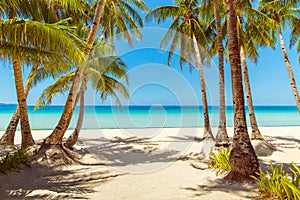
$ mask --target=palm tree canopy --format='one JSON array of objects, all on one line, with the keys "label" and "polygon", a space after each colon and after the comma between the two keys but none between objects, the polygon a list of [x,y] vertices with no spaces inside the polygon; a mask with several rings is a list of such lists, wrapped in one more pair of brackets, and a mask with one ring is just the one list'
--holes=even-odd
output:
[{"label": "palm tree canopy", "polygon": [[274,21],[267,16],[267,15],[260,11],[254,8],[253,7],[250,1],[243,1],[237,4],[237,24],[239,37],[239,41],[240,47],[243,47],[245,56],[249,58],[252,62],[257,63],[259,55],[258,48],[263,47],[270,47],[274,49],[277,41]]},{"label": "palm tree canopy", "polygon": [[[298,0],[286,0],[282,1],[274,0],[270,1],[264,0],[260,0],[259,5],[259,10],[264,13],[266,14],[272,19],[283,29],[287,27],[291,28],[292,30],[290,38],[290,47],[297,46],[297,51],[300,52],[300,40],[299,38],[300,34],[300,30],[299,26],[300,22],[300,7],[299,9],[300,1]],[[299,64],[300,62],[300,54],[299,56]]]},{"label": "palm tree canopy", "polygon": [[[119,96],[123,96],[125,98],[129,98],[129,94],[126,87],[122,82],[123,80],[127,86],[129,84],[128,79],[126,72],[127,67],[125,63],[118,57],[111,55],[113,48],[106,44],[101,43],[95,46],[94,46],[89,58],[84,65],[85,68],[83,81],[90,82],[93,89],[100,94],[101,100],[105,100],[108,96],[112,96],[116,101],[117,105],[121,106],[121,101]],[[60,77],[55,83],[44,90],[41,96],[36,103],[35,111],[36,110],[42,107],[50,105],[52,102],[52,98],[57,95],[62,94],[68,91],[76,73],[72,72],[67,74]]]},{"label": "palm tree canopy", "polygon": [[[192,62],[195,55],[195,51],[193,47],[193,43],[192,39],[194,34],[197,38],[198,46],[202,47],[206,47],[210,41],[210,37],[208,36],[209,30],[206,21],[200,20],[198,19],[199,14],[203,8],[199,5],[198,1],[194,0],[176,0],[175,3],[177,5],[158,7],[150,10],[146,17],[146,21],[154,20],[159,24],[164,22],[168,19],[172,19],[172,23],[168,29],[160,44],[160,48],[169,48],[168,65],[170,65],[172,58],[178,47],[180,48],[180,64],[181,68],[184,64],[189,64],[190,67],[192,67]],[[200,52],[205,54],[205,51]]]},{"label": "palm tree canopy", "polygon": [[[238,1],[236,5],[237,23],[239,46],[244,48],[245,56],[249,58],[252,62],[257,63],[259,57],[258,48],[264,47],[268,47],[274,49],[277,41],[276,36],[275,24],[273,20],[269,18],[266,14],[257,9],[253,8],[251,1],[247,0],[248,1]],[[224,9],[221,9],[221,17],[223,18],[222,29],[222,37],[227,47],[228,38],[227,35],[227,24],[226,13],[224,13]],[[217,38],[215,37],[211,46],[210,52],[213,55],[217,54],[218,49],[217,46]],[[225,7],[225,2],[221,3],[220,7],[223,8]]]},{"label": "palm tree canopy", "polygon": [[71,70],[72,66],[79,64],[82,60],[82,55],[81,50],[85,48],[81,38],[75,34],[83,27],[79,25],[86,19],[84,9],[88,11],[88,5],[85,1],[79,0],[60,0],[56,1],[44,0],[37,0],[33,1],[29,0],[18,1],[14,0],[2,0],[0,3],[0,8],[2,12],[2,18],[12,17],[16,16],[20,18],[13,18],[9,20],[2,20],[1,33],[1,42],[0,46],[2,54],[7,55],[3,58],[11,62],[11,58],[15,58],[20,59],[23,64],[33,64],[38,66],[37,70],[32,76],[28,77],[28,88],[35,86],[40,82],[49,77],[54,78],[60,74],[64,74]]},{"label": "palm tree canopy", "polygon": [[42,64],[57,63],[65,63],[69,64],[82,62],[83,56],[81,49],[83,46],[80,39],[75,35],[73,30],[59,23],[51,24],[42,23],[34,21],[20,19],[14,18],[15,19],[0,20],[0,50],[3,58],[11,62],[13,58],[20,60],[23,64],[33,64],[38,63]]},{"label": "palm tree canopy", "polygon": [[131,46],[133,46],[133,40],[132,35],[138,39],[142,38],[139,28],[143,28],[144,24],[139,12],[143,12],[148,10],[147,6],[143,1],[139,0],[126,0],[128,1],[120,0],[107,0],[105,6],[104,11],[101,22],[102,30],[102,35],[106,37],[106,39],[113,43],[115,37],[119,38],[123,38]]},{"label": "palm tree canopy", "polygon": [[55,17],[61,18],[67,18],[71,16],[81,17],[85,15],[88,9],[88,4],[83,0],[37,0],[31,1],[33,0],[0,0],[0,8],[3,14],[9,16],[10,13],[13,12],[20,18],[30,19],[36,21],[41,21],[49,23],[55,22]]}]

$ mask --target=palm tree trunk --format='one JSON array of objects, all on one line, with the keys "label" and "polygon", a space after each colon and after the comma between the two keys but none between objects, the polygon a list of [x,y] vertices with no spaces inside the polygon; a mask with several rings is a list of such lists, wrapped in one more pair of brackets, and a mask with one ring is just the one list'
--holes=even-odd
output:
[{"label": "palm tree trunk", "polygon": [[18,60],[14,60],[13,63],[14,74],[16,89],[18,102],[20,118],[21,122],[21,131],[22,139],[21,146],[22,148],[26,148],[34,144],[34,141],[32,136],[29,122],[27,106],[25,93],[23,83],[22,72],[21,68],[20,63]]},{"label": "palm tree trunk", "polygon": [[259,167],[259,163],[255,152],[251,143],[248,135],[246,119],[244,103],[244,95],[242,81],[242,75],[240,57],[239,47],[238,43],[237,24],[236,18],[235,5],[234,0],[226,0],[227,14],[227,19],[228,41],[229,56],[231,72],[232,82],[232,93],[234,109],[234,133],[232,147],[230,154],[230,164],[232,169],[231,173],[228,177],[240,182],[246,180],[250,179],[249,175],[255,175],[255,172],[257,172]]},{"label": "palm tree trunk", "polygon": [[68,138],[65,144],[66,147],[71,148],[75,145],[78,140],[78,138],[80,131],[82,127],[84,116],[84,97],[86,86],[85,82],[84,84],[83,82],[80,89],[80,111],[77,122],[76,127],[73,132]]},{"label": "palm tree trunk", "polygon": [[263,137],[259,130],[255,114],[253,104],[251,90],[249,76],[248,71],[244,49],[245,48],[241,47],[240,52],[241,57],[242,69],[244,76],[244,83],[245,87],[246,95],[247,102],[249,115],[252,132],[251,139],[254,140],[263,140]]},{"label": "palm tree trunk", "polygon": [[280,23],[278,23],[278,33],[280,41],[281,48],[284,59],[284,60],[289,77],[292,90],[295,100],[297,108],[298,108],[298,112],[300,115],[300,101],[299,94],[297,88],[296,82],[294,76],[291,66],[286,50],[284,40],[282,35]]},{"label": "palm tree trunk", "polygon": [[[19,116],[19,106],[17,106],[13,115],[7,127],[5,132],[1,138],[0,141],[0,145],[5,145],[3,146],[10,145],[14,145],[14,140],[15,134],[19,121],[20,117]],[[25,93],[25,97],[26,99],[28,95],[30,90],[33,78],[35,75],[38,68],[39,64],[35,64],[32,68],[27,80],[26,84]]]},{"label": "palm tree trunk", "polygon": [[6,129],[4,134],[3,135],[0,140],[0,145],[7,146],[13,146],[14,144],[14,140],[15,134],[19,121],[19,106],[17,106],[13,115],[9,123],[9,124]]},{"label": "palm tree trunk", "polygon": [[202,92],[202,97],[204,120],[204,130],[203,139],[210,138],[214,140],[214,137],[211,130],[209,118],[208,107],[207,99],[206,88],[202,66],[201,58],[199,49],[197,41],[195,35],[193,35],[193,42],[194,48],[196,55],[195,54],[196,63],[200,80],[200,84]]},{"label": "palm tree trunk", "polygon": [[219,75],[219,94],[220,106],[219,123],[218,132],[216,138],[216,146],[229,146],[229,140],[226,128],[226,109],[225,96],[224,65],[224,50],[222,42],[222,37],[221,22],[219,8],[219,0],[214,0],[214,12],[216,23],[217,33],[218,51],[218,55]]},{"label": "palm tree trunk", "polygon": [[[71,87],[62,115],[56,127],[51,134],[51,135],[46,138],[41,148],[42,149],[45,147],[53,145],[57,145],[62,146],[62,143],[63,137],[70,123],[73,113],[73,109],[75,98],[81,79],[82,74],[84,69],[82,68],[84,67],[78,67],[78,68],[75,74],[74,80]],[[93,21],[93,25],[89,34],[87,41],[87,48],[85,52],[85,57],[87,58],[90,52],[98,31],[100,24],[100,20],[104,9],[105,1],[106,0],[99,0],[96,8],[95,15]]]}]

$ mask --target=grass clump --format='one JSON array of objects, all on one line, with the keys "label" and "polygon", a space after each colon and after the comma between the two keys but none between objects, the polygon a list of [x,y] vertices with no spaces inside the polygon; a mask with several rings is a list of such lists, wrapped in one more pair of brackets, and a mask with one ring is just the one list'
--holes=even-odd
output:
[{"label": "grass clump", "polygon": [[13,154],[8,153],[0,162],[0,172],[3,173],[9,172],[16,169],[19,169],[21,164],[28,166],[32,165],[31,164],[31,160],[30,157],[24,149],[20,149],[22,150],[19,150]]},{"label": "grass clump", "polygon": [[258,177],[251,177],[258,181],[258,187],[260,194],[261,198],[275,199],[279,199],[284,200],[282,199],[293,200],[299,200],[300,198],[300,169],[295,163],[291,163],[290,169],[291,173],[284,172],[283,165],[278,166],[274,166],[271,162],[269,167],[270,171],[266,171],[265,173],[261,170],[257,173]]},{"label": "grass clump", "polygon": [[209,162],[208,167],[214,169],[216,169],[216,175],[222,174],[226,174],[230,172],[231,170],[230,162],[229,160],[230,154],[230,150],[231,149],[222,147],[222,149],[217,152],[211,152],[209,158],[210,161]]}]

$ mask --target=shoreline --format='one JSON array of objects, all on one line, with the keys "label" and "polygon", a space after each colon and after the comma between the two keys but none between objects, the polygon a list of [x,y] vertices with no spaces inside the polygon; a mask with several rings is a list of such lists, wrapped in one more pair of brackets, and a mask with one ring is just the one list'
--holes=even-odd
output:
[{"label": "shoreline", "polygon": [[[127,130],[146,129],[185,129],[196,128],[203,129],[203,127],[191,126],[189,127],[139,127],[133,128],[135,127],[121,128],[97,128],[99,129],[93,128],[83,128],[80,130],[86,130],[84,131],[93,130],[120,130],[124,129]],[[277,126],[271,125],[273,126],[259,126],[259,128],[300,128],[300,125],[289,125]],[[44,128],[46,129],[40,128],[34,128],[30,130],[33,131],[51,131],[54,129]],[[4,129],[0,129],[0,134],[4,132],[6,130]],[[234,128],[234,126],[227,126],[227,130],[228,129]],[[218,128],[218,126],[211,126],[212,129],[214,129]],[[75,128],[70,128],[66,130],[69,131],[75,130],[73,129]],[[247,126],[248,129],[251,129],[251,126]],[[22,131],[19,129],[17,129],[17,131]]]}]

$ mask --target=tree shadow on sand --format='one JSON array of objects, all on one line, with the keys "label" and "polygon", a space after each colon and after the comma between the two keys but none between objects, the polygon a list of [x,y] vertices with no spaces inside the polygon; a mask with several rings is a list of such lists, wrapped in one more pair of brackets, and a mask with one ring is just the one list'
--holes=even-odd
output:
[{"label": "tree shadow on sand", "polygon": [[113,174],[105,168],[95,170],[88,172],[86,168],[81,167],[77,169],[69,170],[57,170],[54,168],[50,168],[44,165],[34,164],[31,168],[23,167],[23,173],[13,172],[8,175],[4,175],[0,176],[0,199],[89,199],[82,194],[89,194],[95,192],[91,186],[91,185],[104,183],[115,177],[119,176],[124,174]]},{"label": "tree shadow on sand", "polygon": [[175,140],[179,142],[184,142],[188,141],[191,142],[196,141],[194,142],[199,142],[203,141],[203,138],[196,137],[194,136],[185,135],[181,137],[175,136],[169,136],[168,138]]},{"label": "tree shadow on sand", "polygon": [[224,181],[225,180],[220,179],[218,180],[208,180],[208,184],[202,185],[198,185],[194,187],[187,187],[182,189],[184,189],[191,192],[192,196],[196,197],[205,196],[213,192],[218,192],[231,193],[242,198],[250,198],[248,199],[255,197],[255,193],[252,192],[256,190],[256,186],[247,184],[248,185],[238,184],[229,184]]},{"label": "tree shadow on sand", "polygon": [[103,138],[96,139],[90,140],[84,140],[82,141],[84,144],[90,146],[86,149],[93,154],[97,155],[100,160],[106,161],[106,166],[122,166],[142,164],[147,164],[161,162],[172,162],[177,160],[179,152],[172,150],[161,150],[157,148],[158,143],[149,140],[149,138],[136,138],[138,137],[122,138],[116,137],[111,139]]},{"label": "tree shadow on sand", "polygon": [[[273,166],[279,166],[283,165],[283,170],[286,172],[291,173],[290,166],[291,168],[291,162],[289,163],[284,163],[272,160],[268,161],[260,160],[259,158],[260,168],[263,172],[270,171],[270,162],[272,162]],[[298,166],[300,166],[300,163],[294,163]]]},{"label": "tree shadow on sand", "polygon": [[278,144],[278,142],[273,145],[275,145],[280,147],[280,146],[284,148],[294,148],[298,146],[299,146],[300,142],[300,140],[296,138],[292,137],[285,137],[279,136],[275,136],[274,135],[273,140],[277,141],[275,140],[280,140],[278,141],[282,140],[282,142],[279,142]]}]

